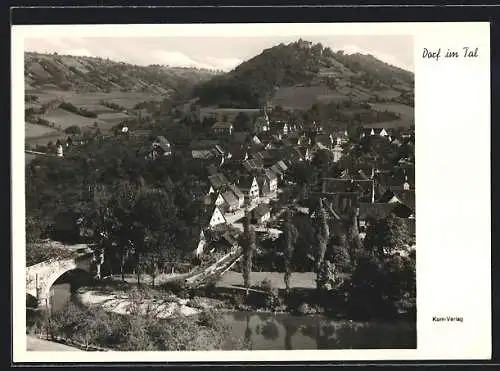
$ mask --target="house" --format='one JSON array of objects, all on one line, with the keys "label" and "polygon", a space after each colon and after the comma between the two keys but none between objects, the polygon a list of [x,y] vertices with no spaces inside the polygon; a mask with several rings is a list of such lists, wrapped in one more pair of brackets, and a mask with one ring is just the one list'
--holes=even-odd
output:
[{"label": "house", "polygon": [[293,134],[289,134],[285,139],[282,139],[282,143],[286,146],[297,146],[302,144],[301,141],[301,136],[300,136],[296,133],[291,133]]},{"label": "house", "polygon": [[288,170],[288,168],[284,161],[280,160],[276,163],[276,166],[280,169],[283,174]]},{"label": "house", "polygon": [[237,144],[232,146],[229,153],[231,154],[230,157],[234,162],[241,162],[245,161],[249,159],[249,152],[246,146],[241,146]]},{"label": "house", "polygon": [[159,136],[157,137],[156,137],[152,144],[152,150],[151,155],[153,159],[154,159],[160,156],[167,156],[172,154],[172,148],[170,142],[163,136]]},{"label": "house", "polygon": [[397,203],[359,203],[359,209],[358,220],[359,228],[361,233],[365,232],[367,226],[369,225],[370,221],[383,219],[387,217],[392,214],[398,218],[407,219],[412,216],[412,210],[403,204]]},{"label": "house", "polygon": [[[193,158],[202,159],[209,159],[213,158],[218,155],[221,149],[219,141],[209,140],[201,140],[199,141],[191,141],[189,148],[191,149],[191,153]],[[219,150],[217,148],[219,146]]]},{"label": "house", "polygon": [[195,159],[201,159],[208,160],[213,158],[216,156],[213,150],[211,149],[201,149],[197,150],[192,150],[192,157]]},{"label": "house", "polygon": [[282,181],[284,178],[284,173],[280,167],[276,164],[275,164],[270,167],[270,168],[277,176],[279,181]]},{"label": "house", "polygon": [[240,207],[239,205],[239,201],[237,197],[231,190],[228,190],[220,194],[221,195],[224,202],[224,203],[222,207],[229,212],[233,212],[239,209]]},{"label": "house", "polygon": [[231,136],[233,132],[234,128],[233,124],[229,122],[220,122],[220,121],[213,124],[212,127],[213,132],[217,135],[224,136]]},{"label": "house", "polygon": [[255,130],[257,133],[266,132],[270,130],[270,124],[269,119],[266,112],[264,112],[264,116],[257,117],[255,121],[254,126]]},{"label": "house", "polygon": [[217,166],[213,165],[215,164],[211,164],[207,166],[207,171],[209,175],[213,175],[217,174],[219,170],[218,170]]},{"label": "house", "polygon": [[208,179],[211,186],[211,189],[215,190],[219,190],[229,185],[230,183],[228,179],[221,173],[216,173],[216,174],[208,176]]},{"label": "house", "polygon": [[237,185],[241,191],[243,191],[245,197],[249,203],[255,202],[259,200],[259,185],[256,177],[254,176],[241,177],[241,178],[237,180]]},{"label": "house", "polygon": [[222,208],[221,209],[221,211],[224,207],[225,202],[226,202],[221,193],[215,193],[215,192],[211,194],[213,200],[213,196],[216,195],[214,204],[218,207]]},{"label": "house", "polygon": [[324,178],[322,184],[322,188],[321,193],[326,194],[357,193],[358,197],[365,198],[370,200],[374,200],[375,186],[374,180],[351,179],[337,178]]},{"label": "house", "polygon": [[279,139],[281,139],[283,135],[287,135],[289,132],[289,127],[287,123],[282,121],[279,121],[271,123],[270,130],[272,134],[278,135]]},{"label": "house", "polygon": [[336,144],[332,150],[333,158],[333,162],[337,162],[342,158],[343,154],[343,148],[338,144]]},{"label": "house", "polygon": [[380,197],[379,202],[386,203],[400,203],[405,205],[414,212],[412,212],[413,217],[415,214],[415,205],[416,207],[415,198],[415,191],[410,189],[396,190],[390,188]]},{"label": "house", "polygon": [[216,206],[213,212],[209,222],[209,227],[212,228],[218,225],[225,224],[226,224],[226,220],[222,212],[219,207]]},{"label": "house", "polygon": [[63,148],[62,144],[59,143],[57,146],[56,151],[56,155],[59,157],[63,157]]},{"label": "house", "polygon": [[298,147],[294,147],[300,152],[300,158],[301,158],[306,161],[311,161],[313,156],[310,150],[307,146],[296,146]]},{"label": "house", "polygon": [[333,133],[334,142],[339,146],[349,142],[349,136],[347,130],[343,131],[345,132],[338,132],[334,134]]},{"label": "house", "polygon": [[238,208],[242,208],[244,205],[245,197],[244,193],[238,186],[234,184],[230,184],[228,187],[230,191],[234,194],[238,201]]},{"label": "house", "polygon": [[270,208],[269,204],[265,203],[260,203],[252,212],[252,221],[253,221],[258,224],[262,224],[265,223],[270,220]]},{"label": "house", "polygon": [[363,128],[361,134],[361,138],[367,137],[370,136],[378,135],[383,137],[387,137],[389,134],[385,128]]},{"label": "house", "polygon": [[316,135],[314,139],[316,145],[321,148],[322,147],[331,148],[334,142],[332,134],[319,134],[321,135]]},{"label": "house", "polygon": [[278,184],[278,178],[276,174],[269,168],[264,169],[264,173],[261,178],[261,184],[259,184],[262,195],[265,196],[273,195],[277,192]]},{"label": "house", "polygon": [[195,255],[198,256],[202,255],[204,252],[205,247],[207,244],[207,240],[204,232],[202,228],[200,231],[199,241],[197,247],[195,251]]},{"label": "house", "polygon": [[299,147],[293,147],[289,148],[286,148],[283,154],[279,158],[275,158],[285,161],[289,164],[298,163],[304,161],[304,154],[301,151]]},{"label": "house", "polygon": [[245,161],[242,163],[245,170],[246,171],[250,173],[254,173],[263,169],[264,168],[264,164],[262,160],[262,159],[257,158],[253,158]]},{"label": "house", "polygon": [[262,143],[260,139],[257,135],[256,136],[255,134],[250,136],[250,143],[253,144],[258,145],[262,145]]}]

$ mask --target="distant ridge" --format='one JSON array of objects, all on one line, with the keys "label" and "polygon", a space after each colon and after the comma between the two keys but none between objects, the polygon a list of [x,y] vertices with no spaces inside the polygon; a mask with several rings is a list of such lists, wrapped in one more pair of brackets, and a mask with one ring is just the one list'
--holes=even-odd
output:
[{"label": "distant ridge", "polygon": [[183,96],[190,93],[192,87],[215,76],[220,72],[203,69],[186,67],[171,67],[158,65],[140,66],[98,57],[79,56],[25,52],[24,70],[26,91],[49,89],[57,89],[82,93],[106,92],[115,91],[150,93],[168,96],[175,95]]}]

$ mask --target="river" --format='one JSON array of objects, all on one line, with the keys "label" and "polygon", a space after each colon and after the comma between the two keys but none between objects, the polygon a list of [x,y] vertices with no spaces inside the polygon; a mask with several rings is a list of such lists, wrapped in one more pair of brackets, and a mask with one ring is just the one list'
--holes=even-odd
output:
[{"label": "river", "polygon": [[[232,312],[230,313],[223,313],[223,317],[231,328],[234,335],[247,338],[251,342],[253,350],[334,349],[416,349],[416,326],[410,322],[356,322],[332,320],[320,315],[310,316],[294,316],[287,314],[278,314],[247,312]],[[71,283],[58,282],[53,285],[51,303],[54,310],[62,308],[72,297]]]}]

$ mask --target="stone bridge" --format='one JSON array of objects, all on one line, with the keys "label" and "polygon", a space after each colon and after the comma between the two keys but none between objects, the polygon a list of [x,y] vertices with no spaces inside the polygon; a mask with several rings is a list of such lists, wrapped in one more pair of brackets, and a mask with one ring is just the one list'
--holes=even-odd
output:
[{"label": "stone bridge", "polygon": [[50,305],[51,288],[55,281],[65,273],[74,270],[80,270],[99,276],[100,272],[100,264],[102,264],[102,259],[98,265],[93,252],[86,251],[86,252],[78,254],[70,258],[49,260],[30,266],[26,268],[26,294],[31,296],[37,299],[39,305]]}]

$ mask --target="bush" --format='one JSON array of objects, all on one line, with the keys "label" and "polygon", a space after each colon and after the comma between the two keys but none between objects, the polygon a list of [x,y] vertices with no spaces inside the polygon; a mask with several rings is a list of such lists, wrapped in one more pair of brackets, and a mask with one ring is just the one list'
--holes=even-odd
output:
[{"label": "bush", "polygon": [[241,338],[234,338],[228,328],[217,314],[213,312],[202,313],[198,318],[192,317],[177,318],[168,321],[168,327],[165,321],[151,316],[120,315],[105,312],[102,308],[91,309],[80,307],[74,304],[69,304],[64,308],[50,315],[46,312],[32,318],[30,330],[35,328],[38,333],[47,331],[51,337],[59,337],[79,343],[86,346],[95,345],[124,351],[187,350],[214,350],[245,349],[246,346]]},{"label": "bush", "polygon": [[267,278],[264,279],[264,280],[260,282],[258,286],[259,288],[267,293],[272,293],[273,289],[273,287],[271,281]]},{"label": "bush", "polygon": [[91,118],[97,118],[98,115],[95,113],[87,110],[83,108],[79,108],[68,102],[63,102],[61,103],[60,103],[59,107],[70,112],[83,116]]},{"label": "bush", "polygon": [[317,310],[313,307],[307,303],[303,302],[297,309],[297,313],[303,315],[316,314],[317,312]]},{"label": "bush", "polygon": [[169,282],[161,286],[165,289],[169,291],[173,294],[183,299],[190,298],[190,292],[188,288],[184,282],[178,280],[176,281]]},{"label": "bush", "polygon": [[67,134],[79,134],[81,133],[81,129],[80,127],[76,125],[73,125],[68,127],[63,131]]}]

